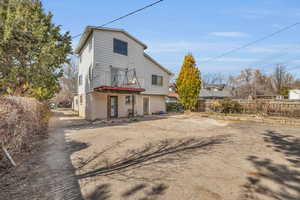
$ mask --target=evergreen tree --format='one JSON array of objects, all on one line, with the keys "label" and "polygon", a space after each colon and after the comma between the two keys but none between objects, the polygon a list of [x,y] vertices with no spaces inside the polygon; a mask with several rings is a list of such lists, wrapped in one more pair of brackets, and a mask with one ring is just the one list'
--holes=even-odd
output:
[{"label": "evergreen tree", "polygon": [[190,110],[194,109],[198,99],[199,94],[201,87],[201,83],[200,72],[196,65],[196,62],[194,58],[191,54],[185,56],[183,64],[181,68],[180,73],[176,81],[176,86],[177,92],[179,96],[179,100],[186,110]]},{"label": "evergreen tree", "polygon": [[58,78],[62,76],[62,65],[68,61],[68,56],[71,52],[71,38],[68,32],[64,34],[60,34],[60,27],[52,24],[52,14],[44,12],[40,0],[0,0],[0,94],[6,94],[35,97],[40,100],[44,100],[52,98],[59,90],[59,83]]}]

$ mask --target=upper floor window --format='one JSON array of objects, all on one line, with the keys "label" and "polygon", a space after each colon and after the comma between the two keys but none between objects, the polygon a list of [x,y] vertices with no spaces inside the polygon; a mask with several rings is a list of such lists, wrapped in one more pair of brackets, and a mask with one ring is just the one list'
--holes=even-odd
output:
[{"label": "upper floor window", "polygon": [[81,106],[83,102],[83,98],[81,94],[80,96],[80,100],[79,98],[80,102],[80,104]]},{"label": "upper floor window", "polygon": [[92,49],[92,42],[91,40],[88,44],[89,53]]},{"label": "upper floor window", "polygon": [[81,85],[82,85],[82,75],[79,75],[78,80],[78,84]]},{"label": "upper floor window", "polygon": [[82,61],[82,54],[79,54],[79,63],[83,62]]},{"label": "upper floor window", "polygon": [[152,75],[152,85],[162,86],[163,84],[163,76],[156,75]]},{"label": "upper floor window", "polygon": [[113,43],[113,49],[114,53],[122,54],[123,55],[127,56],[128,54],[128,43],[114,38]]},{"label": "upper floor window", "polygon": [[93,80],[93,69],[91,64],[89,67],[89,79],[90,81]]}]

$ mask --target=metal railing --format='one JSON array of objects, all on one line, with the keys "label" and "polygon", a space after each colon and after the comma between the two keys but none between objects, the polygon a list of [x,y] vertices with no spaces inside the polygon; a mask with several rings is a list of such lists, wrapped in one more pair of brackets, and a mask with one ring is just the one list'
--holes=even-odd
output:
[{"label": "metal railing", "polygon": [[92,78],[91,83],[92,81],[92,87],[94,88],[102,86],[111,86],[115,87],[132,88],[143,88],[144,86],[144,80],[140,78],[138,78],[136,74],[135,69],[130,69],[118,70],[117,72],[113,72],[110,70],[98,69],[95,71],[93,71]]}]

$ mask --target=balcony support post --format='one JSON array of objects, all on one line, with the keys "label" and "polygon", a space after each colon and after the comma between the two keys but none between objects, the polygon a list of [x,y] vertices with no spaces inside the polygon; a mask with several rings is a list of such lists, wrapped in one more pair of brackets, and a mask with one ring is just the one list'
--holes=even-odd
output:
[{"label": "balcony support post", "polygon": [[135,101],[134,96],[134,94],[132,94],[132,116],[134,119],[134,112],[135,114],[134,107],[135,102],[133,101]]}]

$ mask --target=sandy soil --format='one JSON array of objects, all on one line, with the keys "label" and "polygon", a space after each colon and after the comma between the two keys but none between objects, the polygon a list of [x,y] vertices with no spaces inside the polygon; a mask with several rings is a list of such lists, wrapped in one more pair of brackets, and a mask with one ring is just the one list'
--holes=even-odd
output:
[{"label": "sandy soil", "polygon": [[143,120],[111,123],[101,123],[72,125],[64,130],[66,140],[82,147],[72,153],[71,158],[80,186],[82,195],[85,199],[100,200],[130,199],[145,200],[159,199],[170,200],[232,200],[255,199],[268,200],[273,199],[300,200],[300,127],[276,126],[245,122],[232,122],[218,121],[207,118],[202,118],[197,115],[176,115],[178,116],[154,117],[144,118]]}]

